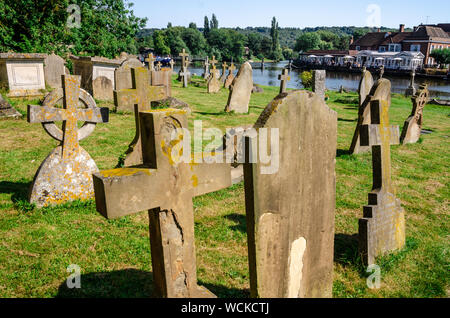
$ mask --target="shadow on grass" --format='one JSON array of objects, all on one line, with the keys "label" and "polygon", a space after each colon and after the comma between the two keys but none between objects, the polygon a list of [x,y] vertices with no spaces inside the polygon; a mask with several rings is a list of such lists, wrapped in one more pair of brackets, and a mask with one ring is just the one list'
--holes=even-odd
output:
[{"label": "shadow on grass", "polygon": [[351,155],[351,152],[347,149],[337,149],[336,157],[339,157],[347,155]]},{"label": "shadow on grass", "polygon": [[[81,275],[80,280],[81,288],[68,288],[66,281],[62,282],[58,289],[57,298],[155,298],[152,272],[133,269],[126,269],[117,271],[92,273]],[[234,297],[249,297],[249,291],[211,284],[203,284],[199,280],[199,285],[207,288],[217,296],[221,298]]]},{"label": "shadow on grass", "polygon": [[355,122],[359,119],[355,118],[357,119],[350,119],[338,118],[338,121],[349,122]]},{"label": "shadow on grass", "polygon": [[246,217],[247,216],[235,213],[234,213],[232,214],[226,215],[225,218],[236,223],[236,225],[230,226],[231,229],[235,231],[239,231],[243,233],[245,233],[247,232],[246,223]]},{"label": "shadow on grass", "polygon": [[337,233],[339,234],[335,234],[334,247],[334,262],[338,263],[345,267],[353,267],[358,270],[359,274],[363,277],[365,276],[365,271],[358,249],[358,234],[348,235],[350,234]]},{"label": "shadow on grass", "polygon": [[254,106],[249,106],[249,109],[257,109],[264,110],[265,108],[266,107]]},{"label": "shadow on grass", "polygon": [[149,272],[133,269],[120,270],[120,271],[92,273],[81,275],[80,280],[81,288],[75,288],[71,289],[67,287],[66,281],[62,282],[59,287],[57,297],[62,298],[145,298],[154,297],[153,290],[153,276],[151,272]]},{"label": "shadow on grass", "polygon": [[21,201],[24,201],[28,200],[28,193],[31,182],[18,182],[0,181],[0,194],[3,193],[7,193],[12,194],[11,199],[13,203],[17,203]]}]

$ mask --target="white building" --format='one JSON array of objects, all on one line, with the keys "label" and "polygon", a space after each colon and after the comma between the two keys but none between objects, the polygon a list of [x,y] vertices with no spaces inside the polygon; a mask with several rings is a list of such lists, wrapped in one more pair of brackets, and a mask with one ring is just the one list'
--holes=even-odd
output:
[{"label": "white building", "polygon": [[371,67],[380,67],[382,64],[386,69],[397,70],[410,70],[415,69],[422,68],[424,59],[425,56],[420,52],[414,51],[390,52],[382,52],[370,50],[365,50],[359,52],[356,56],[356,62],[362,66]]}]

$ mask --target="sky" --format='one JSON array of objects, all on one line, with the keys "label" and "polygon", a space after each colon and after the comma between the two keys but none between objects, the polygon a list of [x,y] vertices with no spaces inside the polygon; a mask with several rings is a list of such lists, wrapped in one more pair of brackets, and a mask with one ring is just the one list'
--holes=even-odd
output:
[{"label": "sky", "polygon": [[272,17],[276,16],[280,27],[295,27],[300,28],[322,26],[376,26],[380,24],[385,27],[396,28],[402,23],[411,28],[422,23],[434,24],[439,23],[450,23],[450,1],[446,0],[373,0],[369,1],[329,0],[257,0],[158,0],[127,0],[134,3],[133,11],[136,16],[148,18],[147,28],[166,28],[169,21],[174,26],[188,26],[190,22],[195,22],[198,27],[203,27],[205,14],[210,18],[214,12],[219,22],[219,27],[230,27],[265,26],[270,27]]}]

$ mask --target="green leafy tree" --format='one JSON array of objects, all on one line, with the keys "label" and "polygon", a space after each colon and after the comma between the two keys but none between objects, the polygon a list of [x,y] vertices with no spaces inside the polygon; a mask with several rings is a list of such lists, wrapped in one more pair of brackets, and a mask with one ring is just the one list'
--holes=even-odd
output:
[{"label": "green leafy tree", "polygon": [[194,55],[200,56],[202,55],[206,55],[207,47],[207,45],[206,40],[201,32],[195,28],[186,28],[188,29],[184,29],[181,36],[184,42],[187,46],[190,52]]},{"label": "green leafy tree", "polygon": [[439,64],[446,65],[450,64],[450,49],[446,48],[447,49],[437,49],[433,50],[430,56],[435,59],[435,61]]},{"label": "green leafy tree", "polygon": [[219,27],[219,23],[217,18],[215,14],[212,14],[212,18],[210,24],[210,28],[211,30],[216,29],[220,28]]},{"label": "green leafy tree", "polygon": [[208,38],[210,30],[210,25],[209,20],[207,16],[205,16],[204,19],[204,28],[203,33],[205,38]]},{"label": "green leafy tree", "polygon": [[275,55],[279,55],[279,37],[278,22],[277,22],[275,17],[273,17],[271,24],[271,28],[270,33],[272,40],[272,50],[273,56],[274,54],[274,59],[278,59],[275,56]]},{"label": "green leafy tree", "polygon": [[302,84],[305,89],[311,89],[313,85],[313,77],[311,72],[309,71],[303,71],[301,74],[301,80]]},{"label": "green leafy tree", "polygon": [[197,26],[196,23],[192,22],[189,23],[189,28],[192,29],[193,29],[197,30]]},{"label": "green leafy tree", "polygon": [[311,33],[304,33],[299,36],[296,41],[295,48],[296,51],[306,51],[314,49],[319,49],[320,42],[321,40],[319,35],[318,34],[314,32],[309,32]]},{"label": "green leafy tree", "polygon": [[153,37],[154,49],[156,54],[165,55],[167,55],[171,53],[170,47],[168,46],[166,37],[165,36],[163,31],[156,31],[153,33]]}]

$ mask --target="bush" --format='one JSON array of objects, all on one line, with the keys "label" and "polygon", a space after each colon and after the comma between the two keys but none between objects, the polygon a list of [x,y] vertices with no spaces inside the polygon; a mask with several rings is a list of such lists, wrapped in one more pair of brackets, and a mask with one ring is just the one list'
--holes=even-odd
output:
[{"label": "bush", "polygon": [[308,71],[303,71],[301,75],[301,80],[302,84],[305,89],[311,89],[313,85],[313,79],[312,72]]}]

